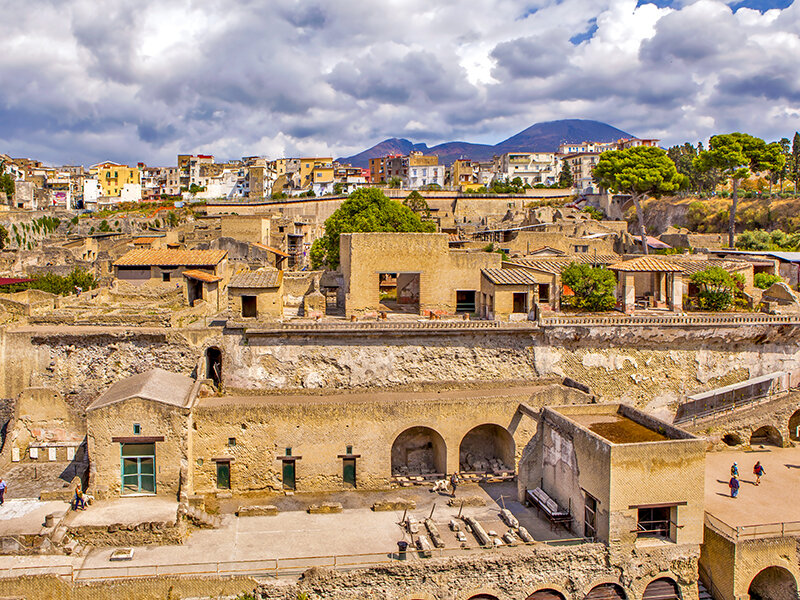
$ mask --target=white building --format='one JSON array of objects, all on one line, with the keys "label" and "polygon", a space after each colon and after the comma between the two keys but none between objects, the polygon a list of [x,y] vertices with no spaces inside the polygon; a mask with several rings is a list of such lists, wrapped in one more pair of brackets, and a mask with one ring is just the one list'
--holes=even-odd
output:
[{"label": "white building", "polygon": [[520,178],[523,184],[532,186],[539,184],[552,185],[557,181],[562,162],[555,153],[547,152],[511,152],[503,154],[500,158],[499,170],[502,178],[509,182],[518,177]]}]

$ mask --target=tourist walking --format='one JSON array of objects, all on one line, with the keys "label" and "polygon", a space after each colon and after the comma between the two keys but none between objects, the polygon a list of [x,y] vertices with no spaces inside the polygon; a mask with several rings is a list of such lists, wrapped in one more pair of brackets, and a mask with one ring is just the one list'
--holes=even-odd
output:
[{"label": "tourist walking", "polygon": [[731,477],[735,477],[737,478],[739,477],[739,473],[738,466],[736,462],[734,462],[732,466],[730,471]]},{"label": "tourist walking", "polygon": [[7,486],[6,482],[0,477],[0,505],[4,505],[4,496]]},{"label": "tourist walking", "polygon": [[756,481],[755,485],[760,485],[761,477],[765,475],[765,470],[763,466],[758,460],[753,468],[753,472],[756,476]]},{"label": "tourist walking", "polygon": [[739,480],[735,477],[731,477],[729,482],[730,492],[732,498],[736,498],[738,494],[740,485]]},{"label": "tourist walking", "polygon": [[459,482],[459,480],[458,476],[456,472],[453,472],[450,478],[450,484],[452,487],[452,491],[451,496],[454,498],[456,494],[456,489]]},{"label": "tourist walking", "polygon": [[80,510],[85,510],[85,500],[83,491],[80,484],[78,484],[75,489],[74,506],[74,510],[77,511],[80,505]]}]

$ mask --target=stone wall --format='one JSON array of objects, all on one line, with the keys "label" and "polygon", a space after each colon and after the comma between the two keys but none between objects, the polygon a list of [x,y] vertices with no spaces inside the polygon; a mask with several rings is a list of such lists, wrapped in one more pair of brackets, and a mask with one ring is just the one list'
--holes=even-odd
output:
[{"label": "stone wall", "polygon": [[494,596],[499,600],[523,600],[539,589],[547,588],[559,591],[568,600],[582,600],[586,593],[598,584],[614,582],[622,586],[629,600],[641,600],[643,591],[649,582],[660,577],[670,577],[677,583],[683,600],[697,600],[697,547],[678,546],[651,550],[612,563],[605,547],[597,543],[559,548],[542,545],[529,548],[506,550],[490,553],[483,552],[467,557],[407,562],[343,573],[325,569],[311,569],[297,585],[263,584],[258,589],[260,600],[294,600],[304,591],[312,600],[467,600],[480,593]]}]

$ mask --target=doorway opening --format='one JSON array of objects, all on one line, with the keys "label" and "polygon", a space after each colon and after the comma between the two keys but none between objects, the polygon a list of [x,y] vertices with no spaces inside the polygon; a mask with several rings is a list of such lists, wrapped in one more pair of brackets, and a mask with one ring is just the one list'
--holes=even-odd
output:
[{"label": "doorway opening", "polygon": [[219,386],[222,380],[222,357],[221,350],[216,347],[209,347],[206,351],[206,378],[211,379],[215,386]]}]

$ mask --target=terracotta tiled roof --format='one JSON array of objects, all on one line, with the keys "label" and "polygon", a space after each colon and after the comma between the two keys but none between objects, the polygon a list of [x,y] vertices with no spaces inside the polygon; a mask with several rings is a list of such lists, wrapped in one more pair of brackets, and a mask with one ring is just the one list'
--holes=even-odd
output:
[{"label": "terracotta tiled roof", "polygon": [[697,260],[689,258],[677,257],[664,257],[661,259],[674,265],[679,267],[684,274],[691,275],[715,266],[721,267],[728,272],[733,272],[750,269],[751,265],[744,261],[712,259]]},{"label": "terracotta tiled roof", "polygon": [[279,256],[285,257],[289,257],[289,254],[273,247],[260,243],[254,241],[253,245],[262,249],[266,250],[275,254]]},{"label": "terracotta tiled roof", "polygon": [[205,282],[209,283],[218,282],[222,280],[222,278],[218,276],[199,270],[186,270],[181,274],[186,277],[199,280]]},{"label": "terracotta tiled roof", "polygon": [[573,262],[580,264],[587,264],[608,265],[618,261],[618,257],[610,255],[598,255],[596,256],[592,253],[581,253],[573,255],[554,257],[530,258],[514,258],[509,261],[509,264],[538,271],[555,274],[559,274]]},{"label": "terracotta tiled roof", "polygon": [[283,271],[271,270],[261,270],[257,271],[238,273],[232,277],[228,285],[229,288],[272,288],[279,287],[282,281],[283,275]]},{"label": "terracotta tiled roof", "polygon": [[151,237],[140,237],[133,240],[134,245],[135,244],[148,244],[154,242],[154,241],[159,238]]},{"label": "terracotta tiled roof", "polygon": [[540,283],[529,270],[521,268],[502,268],[500,269],[494,268],[492,269],[482,269],[482,274],[492,283],[496,285],[532,285]]},{"label": "terracotta tiled roof", "polygon": [[115,262],[113,266],[215,266],[227,257],[227,250],[185,250],[163,249],[136,249],[127,253]]},{"label": "terracotta tiled roof", "polygon": [[626,272],[680,272],[681,268],[676,265],[661,259],[649,256],[643,256],[632,259],[618,262],[608,267],[611,270]]}]

